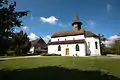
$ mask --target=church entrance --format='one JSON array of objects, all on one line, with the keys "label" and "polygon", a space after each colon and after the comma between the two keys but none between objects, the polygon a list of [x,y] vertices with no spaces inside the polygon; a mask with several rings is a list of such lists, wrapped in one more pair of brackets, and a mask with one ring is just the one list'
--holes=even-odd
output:
[{"label": "church entrance", "polygon": [[66,48],[66,55],[69,55],[69,48]]}]

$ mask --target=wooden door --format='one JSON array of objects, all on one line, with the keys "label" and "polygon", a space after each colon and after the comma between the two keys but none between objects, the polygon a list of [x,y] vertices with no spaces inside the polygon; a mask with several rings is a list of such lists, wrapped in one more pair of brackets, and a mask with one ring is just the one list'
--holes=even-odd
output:
[{"label": "wooden door", "polygon": [[69,48],[66,48],[66,55],[69,55]]}]

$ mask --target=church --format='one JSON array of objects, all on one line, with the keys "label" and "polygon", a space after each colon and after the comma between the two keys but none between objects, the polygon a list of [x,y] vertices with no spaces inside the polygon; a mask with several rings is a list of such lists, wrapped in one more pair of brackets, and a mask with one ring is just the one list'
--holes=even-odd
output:
[{"label": "church", "polygon": [[90,31],[86,30],[81,27],[83,23],[80,21],[78,15],[76,15],[74,20],[72,24],[73,28],[73,30],[69,30],[65,31],[55,32],[51,37],[51,39],[49,43],[48,44],[48,54],[61,54],[61,56],[98,56],[100,55],[100,51],[99,36],[95,34]]}]

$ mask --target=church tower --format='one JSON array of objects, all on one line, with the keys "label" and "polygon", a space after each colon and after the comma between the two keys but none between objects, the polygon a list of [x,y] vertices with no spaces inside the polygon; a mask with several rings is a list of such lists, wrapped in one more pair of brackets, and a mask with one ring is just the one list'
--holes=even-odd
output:
[{"label": "church tower", "polygon": [[81,29],[82,22],[79,21],[79,18],[77,13],[75,17],[75,18],[72,24],[73,28],[73,30],[77,31]]}]

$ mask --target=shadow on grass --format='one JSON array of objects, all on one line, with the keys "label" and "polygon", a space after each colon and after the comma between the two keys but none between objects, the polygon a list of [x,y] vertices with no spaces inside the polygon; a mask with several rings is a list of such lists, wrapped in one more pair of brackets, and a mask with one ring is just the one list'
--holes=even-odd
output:
[{"label": "shadow on grass", "polygon": [[1,61],[6,61],[4,60],[0,60]]},{"label": "shadow on grass", "polygon": [[15,70],[11,71],[3,70],[0,71],[0,80],[120,80],[120,79],[111,75],[106,74],[99,71],[85,71],[74,69],[68,69],[61,67],[53,66],[49,66],[47,67],[42,67],[30,69],[22,70]]}]

